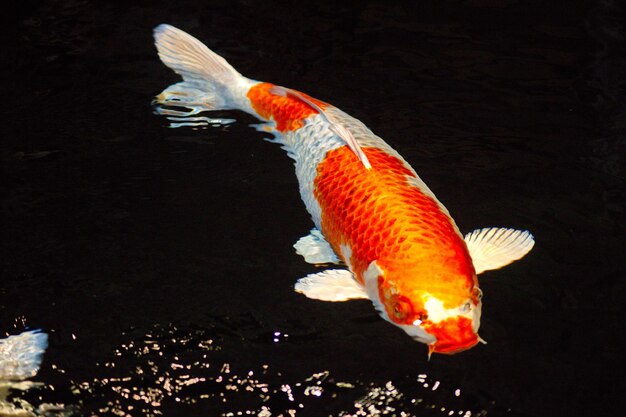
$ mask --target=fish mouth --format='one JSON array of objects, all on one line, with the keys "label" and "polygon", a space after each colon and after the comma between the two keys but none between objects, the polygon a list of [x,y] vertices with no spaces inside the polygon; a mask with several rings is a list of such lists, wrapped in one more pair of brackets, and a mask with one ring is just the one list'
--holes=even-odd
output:
[{"label": "fish mouth", "polygon": [[435,342],[429,344],[429,353],[454,354],[472,348],[478,343],[480,339],[477,333],[475,333],[472,320],[466,317],[460,316],[449,318],[431,326],[426,330],[436,338]]},{"label": "fish mouth", "polygon": [[477,336],[473,338],[461,341],[444,341],[440,342],[438,341],[434,343],[429,345],[429,353],[451,354],[455,354],[469,349],[475,346],[479,341],[479,337]]}]

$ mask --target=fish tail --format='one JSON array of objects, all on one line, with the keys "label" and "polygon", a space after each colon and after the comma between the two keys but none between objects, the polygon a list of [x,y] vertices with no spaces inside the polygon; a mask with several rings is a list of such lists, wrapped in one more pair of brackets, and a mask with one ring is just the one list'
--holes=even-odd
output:
[{"label": "fish tail", "polygon": [[182,77],[183,81],[169,86],[158,95],[155,100],[160,105],[180,107],[185,107],[191,110],[191,115],[204,110],[215,110],[234,109],[249,110],[246,97],[246,93],[255,82],[244,77],[237,71],[222,57],[215,53],[194,37],[170,25],[162,24],[154,28],[154,37],[159,56],[163,63]]},{"label": "fish tail", "polygon": [[[0,339],[0,385],[6,381],[18,381],[36,376],[41,363],[43,354],[48,345],[48,338],[47,334],[38,330],[22,332],[20,335],[10,336],[5,339]],[[2,399],[1,390],[0,391],[0,400]]]}]

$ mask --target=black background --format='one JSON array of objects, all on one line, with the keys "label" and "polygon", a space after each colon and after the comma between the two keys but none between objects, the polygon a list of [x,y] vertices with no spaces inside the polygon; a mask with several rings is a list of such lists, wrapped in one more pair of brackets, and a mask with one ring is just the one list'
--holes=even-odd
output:
[{"label": "black background", "polygon": [[[134,415],[218,415],[245,410],[258,415],[264,406],[275,415],[322,416],[355,413],[354,402],[388,383],[398,389],[387,392],[387,415],[442,415],[467,409],[474,415],[545,416],[624,416],[623,330],[625,290],[624,141],[626,126],[625,9],[612,1],[354,1],[102,2],[86,1],[19,2],[17,15],[4,14],[1,78],[2,275],[0,285],[0,332],[12,335],[26,328],[42,328],[50,333],[50,345],[38,378],[46,387],[26,394],[32,402],[61,402],[86,415],[113,415],[115,409]],[[463,232],[486,226],[507,226],[532,230],[538,244],[524,260],[480,277],[485,296],[481,334],[489,343],[463,353],[426,360],[426,348],[378,318],[369,302],[324,303],[306,299],[291,290],[296,279],[317,270],[294,253],[291,245],[313,226],[299,198],[291,160],[248,125],[255,119],[239,112],[219,112],[217,116],[236,118],[237,124],[207,129],[169,128],[166,120],[152,114],[151,98],[178,78],[159,62],[150,36],[158,23],[170,23],[193,34],[223,56],[246,76],[295,88],[336,105],[364,122],[405,157],[451,212]],[[226,387],[218,375],[247,375],[251,371],[270,388],[266,396],[231,377],[238,390]],[[188,385],[172,378],[169,390],[161,377],[177,373],[176,360],[207,381]],[[122,395],[120,385],[134,392],[151,386],[162,400],[156,406]],[[319,380],[325,391],[318,398],[303,389]],[[165,354],[159,357],[138,348],[155,342]],[[214,347],[203,352],[198,343],[211,339]],[[294,389],[292,402],[284,386]]]}]

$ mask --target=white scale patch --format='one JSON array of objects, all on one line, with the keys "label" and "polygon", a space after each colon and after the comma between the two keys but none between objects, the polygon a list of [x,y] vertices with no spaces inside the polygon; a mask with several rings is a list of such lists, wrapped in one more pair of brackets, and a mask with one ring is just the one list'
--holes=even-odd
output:
[{"label": "white scale patch", "polygon": [[469,299],[465,304],[458,307],[449,309],[445,308],[443,302],[437,298],[427,293],[424,297],[424,305],[428,315],[428,318],[436,324],[453,317],[465,317],[473,321],[473,329],[476,333],[480,325],[481,307],[481,302],[476,306],[474,306]]}]

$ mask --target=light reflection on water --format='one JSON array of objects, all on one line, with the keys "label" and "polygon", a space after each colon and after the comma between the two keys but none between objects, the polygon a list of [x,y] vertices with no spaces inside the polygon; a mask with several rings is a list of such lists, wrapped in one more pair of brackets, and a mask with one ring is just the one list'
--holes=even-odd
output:
[{"label": "light reflection on water", "polygon": [[[67,387],[48,385],[41,389],[43,396],[48,391],[69,390],[79,404],[66,404],[66,410],[80,409],[80,415],[120,416],[215,415],[228,417],[243,416],[291,416],[326,415],[347,417],[368,416],[468,416],[487,415],[484,411],[469,410],[463,406],[463,395],[458,387],[450,386],[423,373],[402,379],[383,382],[350,381],[337,378],[328,370],[321,370],[303,378],[288,378],[277,367],[262,363],[250,368],[241,368],[231,354],[222,346],[223,336],[218,328],[185,328],[172,324],[164,327],[158,325],[144,334],[127,334],[128,340],[114,350],[108,360],[97,366],[96,377],[87,381],[71,382]],[[273,346],[289,342],[288,335],[278,329],[270,335]],[[444,395],[433,398],[434,391],[445,391]],[[56,365],[51,365],[57,372],[63,373]]]}]

